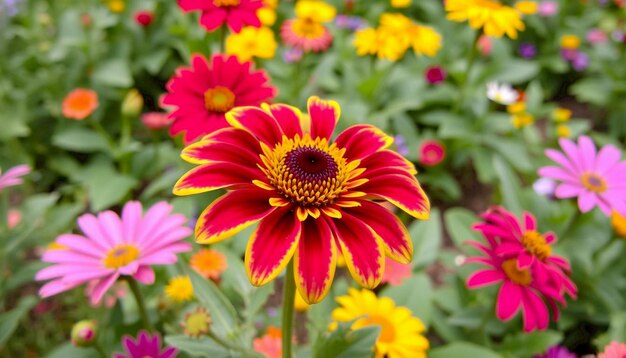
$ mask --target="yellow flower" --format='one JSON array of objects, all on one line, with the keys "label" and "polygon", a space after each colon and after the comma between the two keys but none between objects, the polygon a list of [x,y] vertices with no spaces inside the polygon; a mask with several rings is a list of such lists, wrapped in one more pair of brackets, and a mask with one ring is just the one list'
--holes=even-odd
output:
[{"label": "yellow flower", "polygon": [[611,218],[611,222],[613,229],[617,235],[624,239],[626,239],[626,218],[616,211],[613,211]]},{"label": "yellow flower", "polygon": [[394,32],[400,34],[404,34],[408,39],[409,35],[407,32],[409,32],[413,29],[414,25],[411,19],[399,13],[383,13],[380,18],[380,27],[388,31]]},{"label": "yellow flower", "polygon": [[528,113],[524,112],[520,113],[514,114],[512,116],[512,122],[514,127],[517,128],[521,128],[530,125],[534,123],[534,116]]},{"label": "yellow flower", "polygon": [[521,19],[521,15],[519,11],[509,6],[504,5],[497,1],[493,0],[447,0],[445,7],[447,14],[447,19],[452,21],[459,22],[468,21],[470,26],[475,29],[482,29],[487,36],[497,37],[501,37],[506,34],[510,39],[516,39],[518,35],[518,31],[523,31],[525,26]]},{"label": "yellow flower", "polygon": [[193,255],[190,261],[190,266],[201,275],[206,278],[216,280],[220,278],[221,273],[225,271],[227,267],[226,257],[219,251],[211,249],[202,249]]},{"label": "yellow flower", "polygon": [[358,30],[355,34],[355,38],[352,44],[356,47],[356,51],[359,56],[373,55],[377,53],[379,47],[378,40],[378,34],[376,29],[372,28],[363,28],[365,29]]},{"label": "yellow flower", "polygon": [[254,57],[266,59],[270,59],[274,57],[277,46],[272,30],[267,27],[262,27],[258,28],[252,27],[244,27],[240,33],[231,33],[226,40],[226,53],[230,55],[234,55],[241,61],[246,61],[250,60]]},{"label": "yellow flower", "polygon": [[301,312],[306,311],[309,309],[310,305],[304,301],[304,300],[299,292],[299,291],[296,290],[294,304],[296,311],[300,311]]},{"label": "yellow flower", "polygon": [[402,33],[390,31],[382,27],[376,30],[377,39],[376,37],[377,47],[377,58],[386,59],[392,61],[397,61],[403,56],[408,48],[409,43],[408,41],[408,37]]},{"label": "yellow flower", "polygon": [[523,113],[526,109],[526,107],[525,102],[521,101],[520,101],[507,106],[507,112],[511,114],[516,114]]},{"label": "yellow flower", "polygon": [[580,46],[581,42],[580,38],[578,36],[571,34],[567,34],[560,37],[560,46],[565,49],[576,49]]},{"label": "yellow flower", "polygon": [[552,112],[552,116],[555,122],[566,122],[570,120],[572,115],[572,111],[566,108],[558,107]]},{"label": "yellow flower", "polygon": [[391,6],[395,8],[406,8],[410,6],[412,2],[412,0],[391,0]]},{"label": "yellow flower", "polygon": [[411,45],[416,55],[424,55],[430,57],[434,57],[437,53],[441,47],[442,36],[432,27],[419,25],[415,25],[412,31],[411,41]]},{"label": "yellow flower", "polygon": [[210,325],[212,321],[210,315],[204,307],[200,307],[195,310],[191,312],[186,314],[184,319],[181,323],[185,335],[192,337],[198,337],[208,333]]},{"label": "yellow flower", "polygon": [[534,1],[517,1],[519,2],[515,3],[515,8],[523,14],[527,15],[531,15],[537,13],[538,11],[538,3]]},{"label": "yellow flower", "polygon": [[177,276],[170,279],[165,289],[165,293],[167,297],[176,302],[183,302],[191,300],[193,297],[193,289],[190,278],[187,276]]},{"label": "yellow flower", "polygon": [[571,130],[567,125],[561,124],[562,125],[558,125],[556,129],[557,136],[562,137],[568,138],[571,137]]},{"label": "yellow flower", "polygon": [[296,4],[295,9],[295,13],[298,18],[303,19],[307,19],[313,22],[327,22],[331,21],[335,18],[336,14],[336,9],[332,6],[322,1],[316,0],[299,0]]},{"label": "yellow flower", "polygon": [[115,13],[119,13],[123,12],[126,6],[125,2],[122,0],[107,0],[107,5],[110,11]]},{"label": "yellow flower", "polygon": [[276,19],[276,11],[269,7],[265,6],[257,10],[257,16],[261,22],[263,26],[271,26],[275,23]]},{"label": "yellow flower", "polygon": [[381,330],[375,345],[375,358],[425,358],[430,343],[422,334],[426,330],[424,325],[418,318],[414,317],[408,308],[396,306],[395,302],[387,297],[378,298],[372,291],[364,289],[360,290],[349,288],[348,295],[335,298],[340,306],[332,311],[332,319],[339,322],[346,322],[355,320],[351,327],[353,329],[358,329],[366,326],[379,325]]}]

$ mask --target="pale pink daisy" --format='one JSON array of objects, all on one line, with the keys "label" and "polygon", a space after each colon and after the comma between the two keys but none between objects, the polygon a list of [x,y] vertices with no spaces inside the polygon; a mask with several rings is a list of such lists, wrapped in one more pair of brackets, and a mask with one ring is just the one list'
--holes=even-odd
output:
[{"label": "pale pink daisy", "polygon": [[19,185],[23,183],[22,176],[29,174],[31,172],[31,168],[27,165],[20,165],[13,167],[7,171],[3,175],[0,170],[0,173],[0,188],[0,192],[2,192],[4,188]]},{"label": "pale pink daisy", "polygon": [[556,189],[555,194],[556,198],[568,198],[577,197],[580,210],[585,213],[597,206],[607,216],[611,216],[613,209],[626,216],[626,162],[620,161],[622,152],[612,145],[605,145],[598,153],[592,140],[586,136],[579,136],[578,145],[574,142],[565,138],[560,138],[559,143],[564,152],[560,152],[553,149],[547,149],[545,153],[548,157],[558,164],[558,166],[548,166],[540,168],[538,172],[540,176],[557,180],[561,182]]},{"label": "pale pink daisy", "polygon": [[385,265],[385,271],[382,278],[382,282],[387,283],[392,286],[401,285],[404,280],[411,277],[412,271],[412,264],[402,264],[388,258],[386,258]]},{"label": "pale pink daisy", "polygon": [[39,293],[43,298],[55,295],[91,281],[98,281],[90,294],[91,304],[97,304],[112,285],[122,276],[129,276],[144,284],[153,284],[155,277],[152,265],[170,265],[177,261],[176,253],[191,251],[191,245],[183,240],[191,234],[191,229],[185,225],[187,220],[182,214],[171,214],[172,206],[165,202],[156,203],[143,216],[141,203],[132,201],[124,206],[121,217],[111,211],[104,211],[97,215],[87,214],[78,217],[78,225],[85,235],[66,234],[60,235],[55,242],[61,249],[48,250],[42,257],[42,261],[54,264],[39,271],[36,276],[36,280],[51,280],[40,289]]}]

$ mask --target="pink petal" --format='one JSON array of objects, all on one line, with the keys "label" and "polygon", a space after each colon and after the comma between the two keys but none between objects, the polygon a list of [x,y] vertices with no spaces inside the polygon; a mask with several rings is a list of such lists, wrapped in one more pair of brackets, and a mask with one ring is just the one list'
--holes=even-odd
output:
[{"label": "pink petal", "polygon": [[595,193],[585,190],[583,191],[582,191],[578,197],[578,205],[581,212],[585,213],[590,211],[593,207],[597,205],[597,198]]},{"label": "pink petal", "polygon": [[499,271],[489,269],[486,269],[475,272],[467,279],[467,286],[472,289],[480,288],[486,286],[503,281],[505,279],[505,275]]},{"label": "pink petal", "polygon": [[149,266],[139,266],[138,270],[136,272],[132,277],[141,283],[146,285],[150,285],[154,283],[155,279],[155,274],[153,269]]},{"label": "pink petal", "polygon": [[555,192],[555,196],[558,198],[568,198],[575,197],[580,195],[587,190],[579,184],[574,184],[564,183],[559,185],[558,185]]},{"label": "pink petal", "polygon": [[91,292],[91,303],[94,305],[100,304],[99,303],[106,292],[116,281],[119,277],[119,273],[114,273],[109,276],[98,281],[94,288]]},{"label": "pink petal", "polygon": [[497,300],[496,309],[497,317],[501,320],[506,321],[511,319],[519,310],[521,306],[522,296],[521,287],[509,281],[505,280],[499,291]]}]

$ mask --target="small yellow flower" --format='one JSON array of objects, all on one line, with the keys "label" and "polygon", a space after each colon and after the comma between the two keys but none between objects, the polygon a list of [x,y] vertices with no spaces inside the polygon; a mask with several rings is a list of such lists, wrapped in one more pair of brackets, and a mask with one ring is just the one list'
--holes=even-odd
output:
[{"label": "small yellow flower", "polygon": [[226,40],[226,53],[230,55],[234,55],[241,61],[248,61],[255,57],[266,59],[270,59],[274,57],[278,43],[275,40],[273,31],[267,27],[262,27],[258,28],[252,27],[245,27],[238,33],[233,33],[228,36]]},{"label": "small yellow flower", "polygon": [[581,42],[580,38],[578,36],[571,34],[567,34],[560,37],[560,46],[565,49],[576,49],[580,46]]},{"label": "small yellow flower", "polygon": [[165,289],[165,293],[168,298],[176,302],[183,302],[191,300],[193,297],[193,289],[191,281],[188,276],[177,276],[170,279]]},{"label": "small yellow flower", "polygon": [[552,116],[555,122],[566,122],[570,120],[572,115],[572,111],[566,108],[558,107],[552,112]]},{"label": "small yellow flower", "polygon": [[274,25],[277,16],[276,14],[277,0],[263,0],[263,6],[257,12],[257,16],[261,22],[265,26],[270,26]]},{"label": "small yellow flower", "polygon": [[557,136],[562,137],[568,138],[571,137],[571,130],[567,125],[561,124],[557,126],[556,130]]},{"label": "small yellow flower", "polygon": [[373,28],[363,28],[365,29],[358,30],[355,34],[355,38],[352,44],[356,47],[356,51],[359,56],[374,55],[378,52],[379,47],[377,30]]},{"label": "small yellow flower", "polygon": [[184,319],[181,325],[184,330],[184,334],[191,337],[198,337],[205,334],[209,333],[209,327],[212,321],[210,315],[204,307],[200,307],[195,310],[191,312],[186,314]]},{"label": "small yellow flower", "polygon": [[519,32],[524,30],[525,26],[522,20],[520,11],[495,0],[447,0],[445,3],[445,9],[447,13],[447,19],[451,21],[460,22],[468,21],[471,28],[476,29],[482,29],[485,35],[499,38],[505,35],[512,39],[516,39]]},{"label": "small yellow flower", "polygon": [[294,304],[294,306],[297,312],[298,311],[303,312],[308,310],[310,306],[310,305],[305,302],[300,293],[296,290]]},{"label": "small yellow flower", "polygon": [[617,235],[621,237],[622,239],[626,239],[626,217],[625,217],[616,211],[613,211],[611,218],[611,222],[613,229]]},{"label": "small yellow flower", "polygon": [[526,106],[525,102],[521,101],[520,101],[507,106],[507,112],[511,114],[517,114],[525,112],[526,108]]},{"label": "small yellow flower", "polygon": [[534,123],[534,116],[528,113],[524,112],[520,113],[514,114],[512,116],[512,122],[514,127],[519,129],[520,128],[530,125]]},{"label": "small yellow flower", "polygon": [[310,21],[319,23],[332,21],[336,15],[336,8],[322,1],[316,0],[299,0],[296,4],[295,9],[295,13],[298,18],[310,20]]},{"label": "small yellow flower", "polygon": [[121,0],[107,0],[107,5],[110,11],[115,13],[119,13],[123,12],[126,6],[125,1]]},{"label": "small yellow flower", "polygon": [[411,45],[416,55],[424,55],[430,57],[434,57],[438,52],[442,45],[442,37],[433,27],[418,25],[414,25],[412,32],[411,41]]},{"label": "small yellow flower", "polygon": [[522,13],[526,15],[530,15],[534,14],[538,12],[538,3],[534,1],[517,1],[519,2],[515,3],[515,8]]},{"label": "small yellow flower", "polygon": [[395,8],[406,8],[410,6],[412,2],[412,0],[391,0],[391,6]]}]

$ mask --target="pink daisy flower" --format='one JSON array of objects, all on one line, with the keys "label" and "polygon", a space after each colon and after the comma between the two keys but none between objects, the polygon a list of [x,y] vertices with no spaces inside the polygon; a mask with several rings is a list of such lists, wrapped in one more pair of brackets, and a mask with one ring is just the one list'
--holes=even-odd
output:
[{"label": "pink daisy flower", "polygon": [[280,35],[283,42],[287,45],[308,52],[322,52],[326,50],[332,45],[333,37],[328,28],[321,23],[315,22],[309,22],[302,19],[296,18],[284,21],[280,29]]},{"label": "pink daisy flower", "polygon": [[139,332],[137,339],[127,335],[122,340],[126,353],[115,353],[112,358],[142,358],[146,357],[157,358],[173,358],[177,356],[178,352],[176,348],[167,346],[163,349],[161,349],[161,339],[158,334],[152,335],[143,330]]},{"label": "pink daisy flower", "polygon": [[579,209],[584,213],[589,211],[597,206],[606,216],[611,216],[613,209],[626,216],[626,163],[620,161],[622,152],[612,145],[605,145],[598,153],[592,140],[586,136],[579,136],[577,145],[573,141],[563,138],[559,139],[559,143],[564,153],[549,148],[544,152],[549,158],[558,164],[558,166],[548,166],[540,168],[538,172],[540,176],[557,180],[561,182],[556,189],[555,194],[556,198],[568,198],[577,197]]},{"label": "pink daisy flower", "polygon": [[7,171],[2,175],[0,175],[0,192],[2,192],[4,188],[19,185],[23,183],[21,177],[30,173],[32,169],[27,165],[20,165],[13,167]]},{"label": "pink daisy flower", "polygon": [[250,61],[241,62],[234,56],[226,56],[219,54],[212,57],[210,64],[202,55],[193,55],[192,60],[192,68],[180,68],[176,74],[166,85],[168,93],[162,98],[162,106],[173,106],[175,110],[168,115],[175,120],[170,128],[170,136],[183,132],[186,145],[200,137],[228,126],[224,115],[235,106],[258,106],[262,103],[271,100],[276,94],[276,89],[268,84],[269,77],[264,70],[254,70]]},{"label": "pink daisy flower", "polygon": [[91,281],[98,281],[90,294],[91,304],[97,304],[120,276],[130,276],[143,284],[153,284],[155,277],[151,265],[170,265],[177,261],[176,253],[191,251],[191,244],[181,241],[191,234],[191,229],[186,226],[186,218],[179,214],[171,214],[172,206],[164,202],[157,203],[142,216],[142,205],[138,202],[128,202],[123,209],[121,218],[113,211],[105,211],[97,215],[85,214],[78,218],[78,225],[85,235],[65,234],[59,236],[55,243],[59,249],[48,250],[42,257],[42,261],[54,264],[39,271],[36,276],[36,280],[51,280],[40,289],[39,293],[43,298],[55,295]]},{"label": "pink daisy flower", "polygon": [[401,285],[404,280],[411,277],[412,273],[412,265],[399,263],[387,257],[385,261],[385,270],[381,282],[386,283],[392,286],[396,286]]},{"label": "pink daisy flower", "polygon": [[225,24],[234,32],[239,33],[244,26],[261,27],[261,22],[257,14],[257,10],[263,7],[263,1],[259,0],[178,0],[178,5],[184,12],[201,11],[200,23],[206,30],[210,32],[214,31]]},{"label": "pink daisy flower", "polygon": [[428,166],[434,166],[440,164],[444,160],[446,156],[446,152],[444,144],[440,141],[430,139],[432,140],[424,140],[421,144],[419,148],[419,161],[421,165]]},{"label": "pink daisy flower", "polygon": [[558,301],[563,302],[563,291],[575,298],[577,294],[577,288],[568,275],[571,271],[569,261],[562,257],[552,254],[551,245],[557,241],[556,235],[550,231],[544,234],[537,231],[537,224],[533,215],[527,212],[523,213],[523,222],[520,223],[514,215],[498,205],[482,215],[484,222],[474,225],[474,229],[481,232],[491,243],[496,243],[495,250],[496,254],[505,258],[516,257],[519,270],[529,269],[532,265],[536,280],[545,283],[543,292]]},{"label": "pink daisy flower", "polygon": [[598,354],[598,358],[622,358],[626,357],[626,344],[614,341],[605,347],[603,352]]}]

